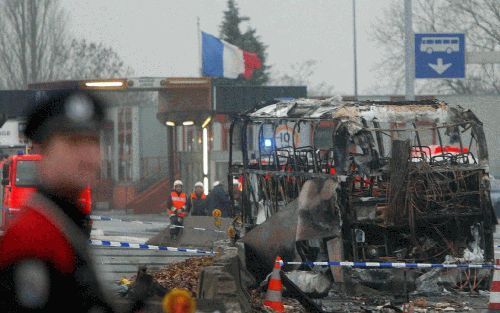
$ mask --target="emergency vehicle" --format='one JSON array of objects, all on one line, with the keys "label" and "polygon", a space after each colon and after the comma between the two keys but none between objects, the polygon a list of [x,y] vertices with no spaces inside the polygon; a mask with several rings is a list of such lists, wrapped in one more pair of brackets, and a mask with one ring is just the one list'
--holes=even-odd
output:
[{"label": "emergency vehicle", "polygon": [[18,152],[27,153],[29,146],[27,140],[23,134],[23,130],[25,126],[25,121],[21,118],[14,118],[6,120],[0,128],[0,154],[7,156],[17,154]]},{"label": "emergency vehicle", "polygon": [[[36,168],[37,164],[41,159],[41,155],[35,154],[28,154],[26,155],[14,155],[1,162],[1,168],[2,186],[0,189],[0,196],[2,207],[0,218],[0,228],[5,229],[12,220],[20,211],[22,206],[36,190],[37,181]],[[83,205],[84,214],[90,214],[92,205],[90,188],[86,188],[81,195],[80,200]]]}]

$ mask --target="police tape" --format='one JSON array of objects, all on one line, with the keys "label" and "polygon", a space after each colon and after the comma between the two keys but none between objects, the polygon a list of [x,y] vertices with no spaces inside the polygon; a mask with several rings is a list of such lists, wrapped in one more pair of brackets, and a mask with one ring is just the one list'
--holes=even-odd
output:
[{"label": "police tape", "polygon": [[282,265],[280,266],[289,265],[298,265],[321,266],[341,267],[360,268],[448,268],[471,269],[489,269],[500,268],[500,266],[495,266],[494,264],[486,263],[482,264],[466,263],[412,263],[390,262],[361,262],[339,261],[311,262],[296,262],[276,261]]},{"label": "police tape", "polygon": [[141,224],[146,224],[151,225],[155,224],[162,225],[168,225],[168,223],[158,222],[149,222],[133,220],[128,220],[115,218],[108,216],[102,216],[94,215],[90,215],[90,218],[93,220],[104,221],[115,221],[132,223]]},{"label": "police tape", "polygon": [[196,227],[188,227],[181,225],[174,225],[170,224],[169,227],[171,228],[175,228],[190,229],[202,231],[213,231],[219,233],[225,233],[227,232],[215,229],[211,229]]},{"label": "police tape", "polygon": [[181,252],[200,254],[206,254],[213,255],[214,253],[213,251],[209,251],[197,249],[184,248],[180,247],[174,247],[162,246],[150,245],[143,243],[134,243],[114,241],[99,240],[95,240],[91,239],[89,241],[91,245],[96,246],[116,247],[121,248],[130,248],[135,249],[154,250],[164,251]]},{"label": "police tape", "polygon": [[198,227],[188,227],[180,225],[172,225],[168,223],[156,222],[150,222],[136,221],[120,219],[115,218],[108,216],[104,216],[90,215],[91,220],[106,221],[116,221],[133,223],[140,224],[144,224],[153,225],[155,224],[164,226],[168,226],[171,228],[177,228],[190,229],[202,231],[213,231],[219,233],[225,233],[225,231],[223,231],[215,229],[210,229]]}]

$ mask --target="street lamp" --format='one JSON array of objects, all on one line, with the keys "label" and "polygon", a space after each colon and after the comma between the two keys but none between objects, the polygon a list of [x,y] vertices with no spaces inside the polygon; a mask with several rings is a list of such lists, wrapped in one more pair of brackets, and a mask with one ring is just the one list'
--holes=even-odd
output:
[{"label": "street lamp", "polygon": [[202,131],[202,139],[203,167],[203,182],[206,187],[205,188],[205,192],[206,194],[209,188],[208,169],[209,166],[208,161],[208,130],[205,126]]},{"label": "street lamp", "polygon": [[84,83],[85,87],[97,88],[122,87],[124,86],[124,82],[122,81],[89,81]]},{"label": "street lamp", "polygon": [[211,116],[208,116],[205,120],[202,125],[202,128],[206,128],[210,122],[211,122],[212,118]]}]

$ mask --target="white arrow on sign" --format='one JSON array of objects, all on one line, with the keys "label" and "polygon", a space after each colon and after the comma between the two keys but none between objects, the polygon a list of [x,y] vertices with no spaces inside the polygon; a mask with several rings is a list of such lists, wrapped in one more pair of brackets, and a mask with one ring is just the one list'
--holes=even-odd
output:
[{"label": "white arrow on sign", "polygon": [[428,63],[429,66],[439,74],[442,75],[440,74],[444,73],[452,64],[453,63],[443,64],[443,60],[442,58],[438,58],[437,60],[437,64]]}]

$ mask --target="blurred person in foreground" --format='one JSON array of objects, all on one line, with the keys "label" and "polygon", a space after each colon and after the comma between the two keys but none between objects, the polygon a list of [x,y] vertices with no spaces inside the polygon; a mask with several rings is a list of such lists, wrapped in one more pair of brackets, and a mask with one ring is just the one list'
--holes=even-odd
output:
[{"label": "blurred person in foreground", "polygon": [[70,93],[64,92],[42,101],[34,107],[28,116],[25,130],[25,134],[37,147],[42,157],[38,170],[39,185],[34,195],[24,206],[21,214],[5,231],[4,235],[0,240],[0,307],[2,312],[114,312],[100,283],[89,252],[88,236],[89,232],[88,216],[83,210],[79,197],[84,188],[95,184],[100,165],[100,153],[99,134],[104,121],[104,105],[97,99],[85,93]]}]

